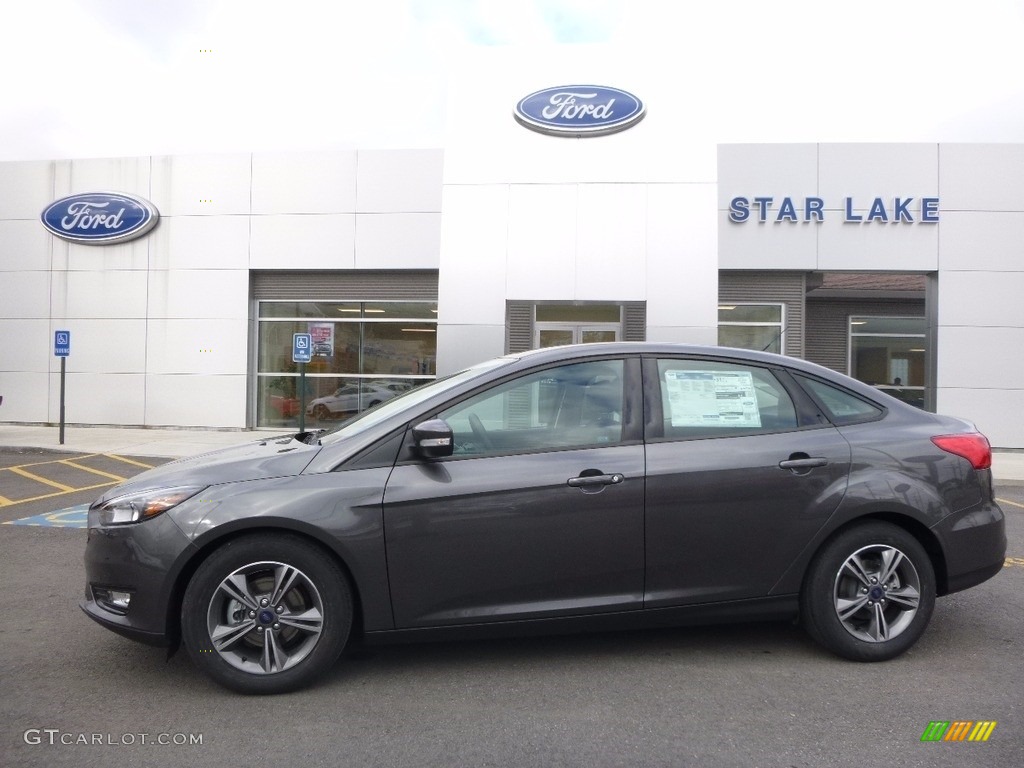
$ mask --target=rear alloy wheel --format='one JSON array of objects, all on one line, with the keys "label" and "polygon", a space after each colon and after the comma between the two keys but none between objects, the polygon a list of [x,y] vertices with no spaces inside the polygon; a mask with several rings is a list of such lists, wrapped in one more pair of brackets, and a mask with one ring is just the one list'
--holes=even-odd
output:
[{"label": "rear alloy wheel", "polygon": [[934,571],[929,557],[917,539],[903,529],[887,523],[871,522],[847,530],[825,545],[812,562],[801,596],[801,619],[809,634],[823,646],[840,656],[857,661],[882,661],[896,657],[912,646],[925,631],[933,610],[936,591]]},{"label": "rear alloy wheel", "polygon": [[301,539],[287,535],[255,535],[230,541],[211,555],[198,569],[186,589],[182,607],[182,635],[192,661],[217,682],[240,693],[269,694],[299,689],[327,671],[335,663],[349,636],[353,614],[350,586],[338,565],[326,554]]}]

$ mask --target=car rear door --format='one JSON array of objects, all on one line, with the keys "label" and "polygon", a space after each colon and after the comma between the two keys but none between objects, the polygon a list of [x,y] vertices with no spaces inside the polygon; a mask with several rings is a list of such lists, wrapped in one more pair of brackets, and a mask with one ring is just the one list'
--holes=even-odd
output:
[{"label": "car rear door", "polygon": [[436,414],[453,428],[456,454],[444,459],[399,461],[385,489],[384,510],[388,569],[396,627],[403,628],[546,617],[642,608],[644,575],[644,470],[638,357],[616,358],[533,370],[455,403]]},{"label": "car rear door", "polygon": [[646,561],[645,606],[651,607],[741,599],[767,595],[788,567],[838,506],[846,487],[850,461],[850,447],[834,426],[801,416],[801,395],[787,375],[764,366],[707,358],[661,357],[644,359],[644,376],[649,405],[647,418]]}]

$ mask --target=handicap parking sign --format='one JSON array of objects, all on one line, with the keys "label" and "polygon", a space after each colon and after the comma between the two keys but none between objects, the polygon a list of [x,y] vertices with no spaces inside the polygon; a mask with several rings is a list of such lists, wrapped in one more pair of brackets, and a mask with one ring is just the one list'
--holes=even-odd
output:
[{"label": "handicap parking sign", "polygon": [[56,330],[54,337],[54,355],[60,357],[68,357],[70,354],[70,331],[66,330]]},{"label": "handicap parking sign", "polygon": [[296,363],[309,363],[312,359],[312,343],[311,334],[307,333],[294,333],[293,339],[292,361]]}]

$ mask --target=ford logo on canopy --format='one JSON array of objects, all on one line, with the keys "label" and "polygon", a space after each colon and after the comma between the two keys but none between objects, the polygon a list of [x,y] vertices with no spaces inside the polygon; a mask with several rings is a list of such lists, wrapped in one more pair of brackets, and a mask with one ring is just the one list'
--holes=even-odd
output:
[{"label": "ford logo on canopy", "polygon": [[75,243],[98,244],[119,243],[142,236],[157,224],[159,214],[155,207],[146,200],[128,194],[105,192],[92,192],[72,195],[53,202],[42,212],[41,219],[46,229],[56,236]]},{"label": "ford logo on canopy", "polygon": [[549,88],[532,93],[519,101],[514,110],[515,119],[529,129],[552,135],[581,137],[603,135],[623,130],[640,121],[645,116],[645,108],[640,99],[628,92],[615,88],[587,85],[569,85]]}]

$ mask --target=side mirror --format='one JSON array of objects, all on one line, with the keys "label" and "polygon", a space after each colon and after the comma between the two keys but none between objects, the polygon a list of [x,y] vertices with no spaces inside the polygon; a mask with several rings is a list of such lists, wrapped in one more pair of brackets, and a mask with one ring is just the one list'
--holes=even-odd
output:
[{"label": "side mirror", "polygon": [[412,434],[415,449],[422,456],[426,458],[439,458],[453,455],[454,445],[453,432],[448,424],[440,419],[433,419],[419,424],[413,427]]}]

